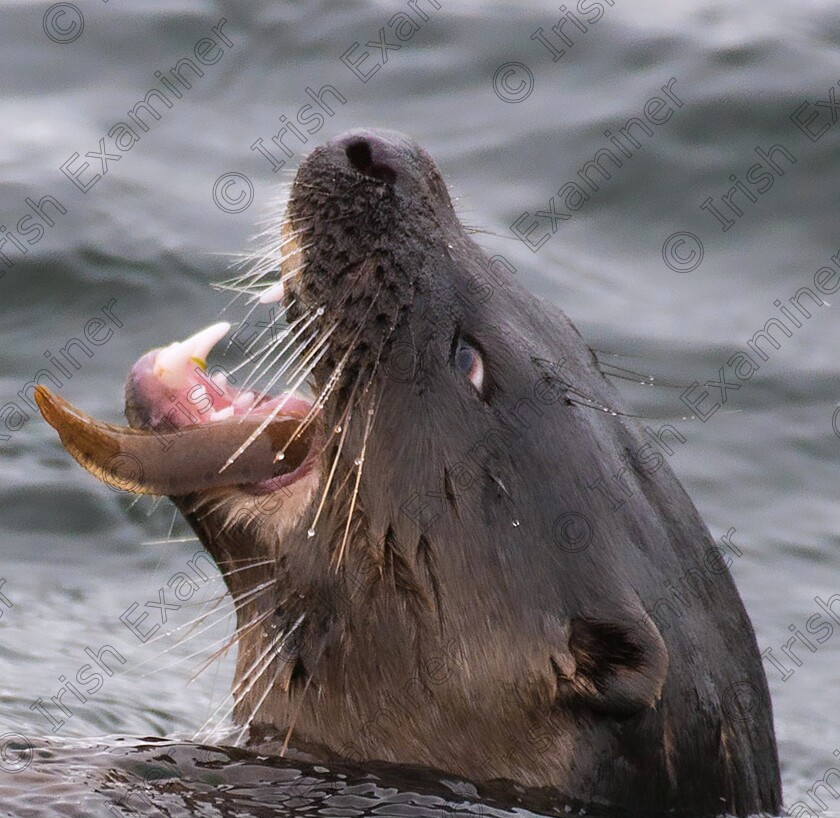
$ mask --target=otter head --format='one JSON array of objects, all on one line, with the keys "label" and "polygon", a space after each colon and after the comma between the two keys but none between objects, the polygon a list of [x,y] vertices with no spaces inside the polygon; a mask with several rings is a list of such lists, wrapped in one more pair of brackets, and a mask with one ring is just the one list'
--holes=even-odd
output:
[{"label": "otter head", "polygon": [[[585,481],[602,477],[601,451],[619,452],[615,416],[601,411],[615,402],[586,345],[563,316],[540,303],[517,283],[513,266],[501,256],[486,257],[457,219],[442,177],[429,155],[410,140],[394,133],[355,131],[316,149],[298,170],[280,234],[282,286],[269,288],[285,305],[289,321],[281,367],[312,386],[314,399],[244,395],[226,377],[209,377],[195,361],[203,358],[220,329],[144,357],[129,378],[129,416],[135,427],[219,422],[234,417],[296,418],[309,433],[309,453],[295,471],[253,484],[209,488],[174,498],[226,575],[238,609],[239,641],[235,718],[250,725],[338,755],[430,764],[477,777],[502,776],[543,784],[527,747],[511,752],[511,742],[524,731],[549,731],[554,768],[587,764],[578,745],[585,725],[651,710],[661,695],[668,653],[645,613],[619,557],[622,544],[603,539],[587,513]],[[462,725],[443,735],[441,724]],[[197,412],[199,397],[212,411]]]},{"label": "otter head", "polygon": [[[285,305],[289,328],[265,350],[264,366],[296,387],[307,382],[313,397],[257,395],[208,370],[202,359],[226,329],[217,327],[141,359],[128,379],[127,410],[131,425],[158,433],[202,429],[201,446],[230,467],[272,424],[283,422],[281,457],[299,443],[286,468],[241,469],[237,481],[208,481],[169,492],[219,565],[237,606],[238,642],[234,720],[251,728],[254,740],[274,737],[326,757],[384,760],[431,766],[476,779],[505,778],[536,786],[554,785],[570,797],[667,807],[677,791],[697,791],[690,803],[755,807],[762,799],[749,793],[739,802],[732,759],[752,741],[742,727],[722,728],[719,687],[742,674],[764,683],[754,645],[734,650],[750,627],[727,575],[666,637],[647,613],[711,542],[693,507],[656,449],[616,407],[618,400],[587,345],[563,314],[525,291],[505,257],[485,255],[458,220],[440,173],[428,154],[407,138],[390,132],[353,131],[317,148],[300,167],[276,241],[281,253],[259,271],[280,268],[262,295]],[[190,444],[172,446],[179,476],[188,471]],[[699,760],[708,774],[694,784]],[[697,651],[717,661],[697,665]]]}]

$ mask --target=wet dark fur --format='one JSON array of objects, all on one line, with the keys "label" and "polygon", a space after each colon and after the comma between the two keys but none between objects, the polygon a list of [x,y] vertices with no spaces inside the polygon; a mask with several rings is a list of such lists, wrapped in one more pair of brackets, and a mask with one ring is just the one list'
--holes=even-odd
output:
[{"label": "wet dark fur", "polygon": [[[680,614],[659,630],[645,615],[692,566],[701,565],[713,539],[666,462],[651,473],[637,463],[626,479],[633,493],[617,511],[586,485],[616,473],[626,452],[637,453],[648,441],[630,420],[592,407],[617,407],[619,400],[580,335],[560,311],[534,297],[469,239],[455,215],[440,174],[428,154],[403,136],[357,132],[316,149],[297,174],[288,215],[303,250],[303,270],[292,286],[291,318],[322,306],[316,325],[325,331],[337,322],[328,353],[313,374],[320,389],[349,350],[340,384],[324,408],[324,429],[343,422],[348,432],[327,504],[313,537],[307,537],[318,498],[281,544],[265,542],[267,528],[242,522],[221,533],[219,517],[195,513],[197,497],[178,501],[221,566],[278,551],[275,567],[238,573],[229,581],[236,595],[274,575],[276,588],[239,607],[240,628],[268,610],[276,612],[268,624],[242,635],[238,665],[240,676],[276,634],[304,617],[274,662],[236,707],[238,720],[248,719],[269,683],[274,685],[253,719],[253,731],[285,738],[323,758],[375,759],[426,765],[475,779],[508,778],[530,786],[553,786],[568,798],[705,814],[779,811],[780,785],[768,691],[750,622],[728,573],[711,576]],[[467,338],[484,356],[487,389],[480,397],[451,364],[456,338]],[[580,552],[561,547],[555,521],[570,511],[585,516],[592,531],[590,544]],[[339,558],[367,423],[367,448],[347,546]],[[742,689],[753,691],[758,704],[746,719],[727,702]],[[324,484],[341,436],[332,433],[323,453],[320,476]],[[547,404],[535,398],[535,384],[553,384],[559,399]],[[415,517],[417,494],[428,509]]]}]

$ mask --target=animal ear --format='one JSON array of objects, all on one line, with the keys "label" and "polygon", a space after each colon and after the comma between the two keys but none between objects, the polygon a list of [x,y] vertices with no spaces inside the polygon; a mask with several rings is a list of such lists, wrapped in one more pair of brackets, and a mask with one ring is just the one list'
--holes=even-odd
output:
[{"label": "animal ear", "polygon": [[562,699],[583,699],[593,711],[619,717],[632,715],[655,705],[660,699],[668,668],[668,653],[659,631],[649,617],[643,615],[635,622],[621,623],[585,618],[573,618],[569,624],[567,648],[551,654],[557,685],[557,698]]}]

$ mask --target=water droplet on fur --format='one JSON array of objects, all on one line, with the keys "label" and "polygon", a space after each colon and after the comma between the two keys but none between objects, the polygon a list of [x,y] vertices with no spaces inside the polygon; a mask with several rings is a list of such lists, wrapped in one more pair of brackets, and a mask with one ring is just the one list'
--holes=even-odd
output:
[{"label": "water droplet on fur", "polygon": [[369,408],[367,413],[369,416],[373,416],[374,414],[374,410],[373,408]]},{"label": "water droplet on fur", "polygon": [[611,416],[616,417],[618,416],[618,413],[614,411],[612,411],[610,412]]},{"label": "water droplet on fur", "polygon": [[354,460],[354,464],[357,466],[361,466],[363,462],[363,458],[359,457]]},{"label": "water droplet on fur", "polygon": [[282,452],[278,452],[275,456],[275,461],[280,461],[284,460],[285,456],[284,452],[280,451]]},{"label": "water droplet on fur", "polygon": [[323,315],[325,311],[324,307],[318,307],[316,310],[316,316],[320,317],[321,316]]},{"label": "water droplet on fur", "polygon": [[316,532],[314,528],[310,528],[307,532],[307,536],[308,538],[312,538],[314,537]]},{"label": "water droplet on fur", "polygon": [[335,434],[341,433],[342,429],[341,425],[336,425],[333,430]]},{"label": "water droplet on fur", "polygon": [[520,522],[518,519],[514,519],[512,522],[513,527],[519,527],[521,523]]}]

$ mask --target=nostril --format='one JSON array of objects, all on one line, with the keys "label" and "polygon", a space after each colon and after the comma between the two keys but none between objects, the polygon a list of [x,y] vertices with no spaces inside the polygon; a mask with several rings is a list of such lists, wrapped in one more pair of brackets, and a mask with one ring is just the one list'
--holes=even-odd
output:
[{"label": "nostril", "polygon": [[348,144],[345,150],[346,155],[352,167],[364,175],[390,183],[395,182],[397,174],[393,167],[383,161],[376,161],[369,141],[365,139],[359,139]]},{"label": "nostril", "polygon": [[352,166],[361,172],[365,174],[372,164],[372,157],[369,143],[363,139],[349,144],[346,148],[346,154]]}]

